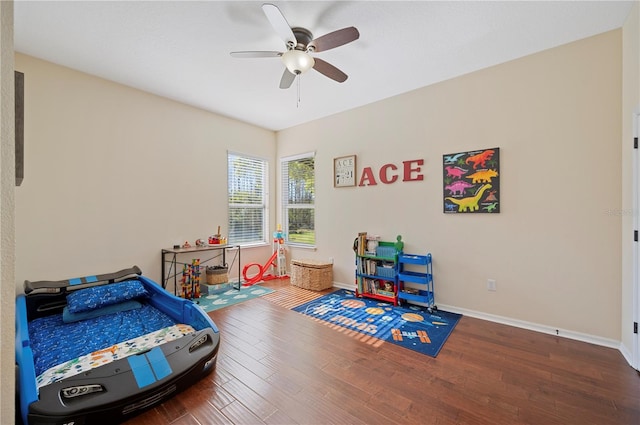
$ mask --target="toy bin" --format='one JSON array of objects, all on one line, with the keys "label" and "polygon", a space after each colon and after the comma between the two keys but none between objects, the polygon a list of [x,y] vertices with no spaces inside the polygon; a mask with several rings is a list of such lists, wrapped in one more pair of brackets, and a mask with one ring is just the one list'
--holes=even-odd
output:
[{"label": "toy bin", "polygon": [[292,285],[305,289],[319,291],[333,287],[333,282],[332,263],[325,262],[309,259],[291,260],[291,274],[290,281]]},{"label": "toy bin", "polygon": [[221,266],[208,266],[206,269],[206,284],[201,284],[201,294],[208,295],[220,293],[228,290],[232,287],[228,281],[228,268]]},{"label": "toy bin", "polygon": [[375,275],[385,278],[393,279],[395,277],[396,271],[394,266],[389,267],[383,266],[378,266],[375,271]]}]

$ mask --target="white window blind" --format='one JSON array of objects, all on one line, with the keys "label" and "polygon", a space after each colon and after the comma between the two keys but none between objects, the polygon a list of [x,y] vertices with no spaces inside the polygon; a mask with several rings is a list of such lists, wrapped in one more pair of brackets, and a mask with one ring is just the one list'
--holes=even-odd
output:
[{"label": "white window blind", "polygon": [[316,241],[315,224],[315,158],[313,152],[293,157],[283,158],[281,162],[282,188],[282,204],[283,230],[287,235],[288,245],[315,246]]},{"label": "white window blind", "polygon": [[267,215],[266,192],[266,184],[267,164],[266,160],[228,152],[228,175],[229,243],[240,244],[266,243],[266,221]]}]

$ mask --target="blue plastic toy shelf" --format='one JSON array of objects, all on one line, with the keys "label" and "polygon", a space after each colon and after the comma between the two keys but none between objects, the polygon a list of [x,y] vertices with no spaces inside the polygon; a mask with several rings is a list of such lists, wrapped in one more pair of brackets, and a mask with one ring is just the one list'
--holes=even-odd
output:
[{"label": "blue plastic toy shelf", "polygon": [[[423,255],[417,255],[402,253],[398,257],[398,265],[399,269],[398,274],[398,300],[400,304],[404,299],[404,301],[424,304],[430,311],[437,309],[435,304],[434,289],[432,267],[432,258],[431,254]],[[405,287],[405,283],[412,284]]]}]

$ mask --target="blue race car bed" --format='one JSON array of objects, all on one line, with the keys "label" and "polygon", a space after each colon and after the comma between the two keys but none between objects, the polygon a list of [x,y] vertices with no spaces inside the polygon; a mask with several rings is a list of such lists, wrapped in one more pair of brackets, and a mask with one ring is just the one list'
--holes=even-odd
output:
[{"label": "blue race car bed", "polygon": [[113,273],[61,281],[25,282],[25,294],[16,298],[16,358],[20,413],[25,424],[69,424],[114,423],[121,422],[147,408],[161,402],[189,386],[213,369],[216,363],[220,337],[216,325],[202,309],[192,302],[172,295],[142,274],[138,266]]}]

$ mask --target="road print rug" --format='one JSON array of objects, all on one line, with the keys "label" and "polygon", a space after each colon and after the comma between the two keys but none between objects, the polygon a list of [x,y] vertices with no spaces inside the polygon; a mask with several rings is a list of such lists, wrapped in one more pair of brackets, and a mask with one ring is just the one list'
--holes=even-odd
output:
[{"label": "road print rug", "polygon": [[437,310],[430,314],[426,308],[412,305],[397,306],[376,300],[356,297],[353,291],[341,289],[293,308],[293,310],[330,324],[395,344],[435,358],[461,317],[460,314]]}]

